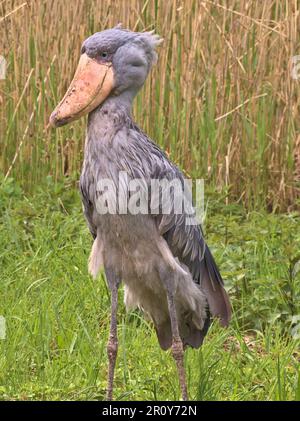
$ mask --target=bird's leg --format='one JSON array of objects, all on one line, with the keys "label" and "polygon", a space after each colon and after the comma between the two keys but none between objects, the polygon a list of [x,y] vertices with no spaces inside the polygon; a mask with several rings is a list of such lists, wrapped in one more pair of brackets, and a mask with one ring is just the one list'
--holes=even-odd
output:
[{"label": "bird's leg", "polygon": [[111,315],[110,328],[109,339],[107,345],[107,351],[109,363],[107,383],[107,393],[106,398],[108,401],[112,401],[113,392],[114,372],[116,361],[118,349],[117,326],[117,318],[118,296],[118,289],[120,281],[116,276],[114,272],[110,270],[105,270],[108,285],[111,291]]},{"label": "bird's leg", "polygon": [[167,289],[167,294],[168,306],[170,317],[171,322],[172,338],[172,354],[177,366],[178,375],[182,394],[182,399],[186,402],[188,399],[186,380],[184,365],[184,353],[183,344],[179,332],[175,303],[174,299],[174,295],[171,291]]}]

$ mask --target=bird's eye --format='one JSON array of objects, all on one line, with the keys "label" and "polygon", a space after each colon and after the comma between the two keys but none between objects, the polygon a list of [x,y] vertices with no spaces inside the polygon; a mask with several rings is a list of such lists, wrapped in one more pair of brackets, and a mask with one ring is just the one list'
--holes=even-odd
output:
[{"label": "bird's eye", "polygon": [[100,55],[101,58],[107,58],[108,57],[108,53],[106,52],[101,52]]}]

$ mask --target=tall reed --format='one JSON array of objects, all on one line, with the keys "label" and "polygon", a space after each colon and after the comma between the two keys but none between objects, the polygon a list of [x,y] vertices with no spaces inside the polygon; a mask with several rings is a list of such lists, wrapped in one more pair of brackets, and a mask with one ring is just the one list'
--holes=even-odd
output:
[{"label": "tall reed", "polygon": [[292,57],[300,53],[300,6],[297,0],[272,0],[264,1],[220,0],[214,1],[180,0],[118,0],[51,0],[0,0],[0,25],[0,54],[6,58],[8,65],[5,80],[0,80],[0,171],[21,181],[28,190],[50,173],[57,180],[65,176],[76,178],[81,167],[85,120],[55,131],[48,127],[49,114],[66,89],[73,75],[79,56],[81,42],[89,35],[122,22],[125,27],[140,31],[154,29],[164,38],[157,65],[135,103],[134,114],[137,121],[170,155],[190,176],[203,178],[213,186],[223,189],[229,201],[241,201],[248,207],[263,206],[273,210],[285,210],[300,205],[299,130],[300,80],[292,79]]}]

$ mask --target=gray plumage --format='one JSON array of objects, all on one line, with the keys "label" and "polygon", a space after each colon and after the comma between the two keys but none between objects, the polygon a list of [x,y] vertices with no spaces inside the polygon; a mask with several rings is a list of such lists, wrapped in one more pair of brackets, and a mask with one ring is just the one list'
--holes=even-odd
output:
[{"label": "gray plumage", "polygon": [[[133,121],[131,115],[131,107],[133,99],[143,84],[149,71],[156,60],[155,48],[160,42],[159,37],[150,33],[137,33],[117,28],[95,34],[83,43],[81,52],[101,62],[112,62],[115,78],[115,87],[106,100],[89,114],[85,146],[85,154],[80,183],[80,187],[85,217],[94,240],[88,268],[95,278],[103,266],[113,293],[122,280],[125,285],[125,303],[128,308],[139,307],[150,317],[154,324],[161,347],[167,349],[174,343],[174,357],[179,361],[176,345],[181,340],[184,346],[189,345],[196,348],[200,346],[209,327],[211,315],[219,317],[222,325],[226,327],[230,318],[230,304],[219,272],[211,253],[204,240],[200,225],[186,225],[187,214],[153,215],[110,214],[100,215],[97,211],[97,201],[100,195],[96,184],[102,179],[111,179],[118,190],[118,179],[120,171],[127,173],[127,182],[132,179],[141,179],[145,185],[149,186],[152,179],[184,180],[181,173],[165,154]],[[183,361],[178,366],[181,383],[184,384]],[[122,187],[129,196],[126,181]],[[183,396],[187,397],[186,387],[182,386]],[[180,337],[176,332],[177,323]],[[172,319],[172,308],[175,313]],[[117,336],[112,332],[111,337]]]}]

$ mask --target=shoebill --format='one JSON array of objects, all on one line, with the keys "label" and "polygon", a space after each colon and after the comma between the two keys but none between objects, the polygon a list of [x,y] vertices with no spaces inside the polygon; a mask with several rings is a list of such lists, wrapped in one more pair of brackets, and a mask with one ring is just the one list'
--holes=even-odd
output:
[{"label": "shoebill", "polygon": [[170,348],[176,363],[183,400],[187,400],[188,396],[184,366],[184,350],[186,346],[197,348],[201,345],[209,327],[211,317],[218,317],[222,326],[227,326],[231,315],[230,304],[218,269],[211,253],[204,240],[201,225],[188,223],[187,211],[176,213],[172,205],[169,212],[163,212],[159,202],[155,212],[141,212],[120,211],[120,205],[114,208],[115,212],[108,206],[104,213],[98,203],[102,196],[107,192],[107,205],[111,193],[99,187],[103,180],[110,180],[115,192],[131,199],[130,180],[140,180],[143,187],[151,186],[151,180],[180,180],[183,184],[183,175],[164,153],[134,122],[131,112],[133,100],[143,85],[151,68],[157,59],[156,48],[162,40],[152,32],[134,32],[117,27],[93,34],[83,42],[78,68],[65,95],[51,115],[50,122],[53,127],[60,127],[88,114],[84,159],[80,182],[84,214],[94,241],[89,261],[89,271],[95,278],[100,269],[104,268],[108,286],[111,292],[111,317],[109,338],[107,348],[109,365],[108,372],[107,399],[112,400],[114,371],[118,349],[117,322],[118,288],[123,281],[125,290],[125,303],[127,308],[139,307],[153,322],[161,348],[165,350]]}]

